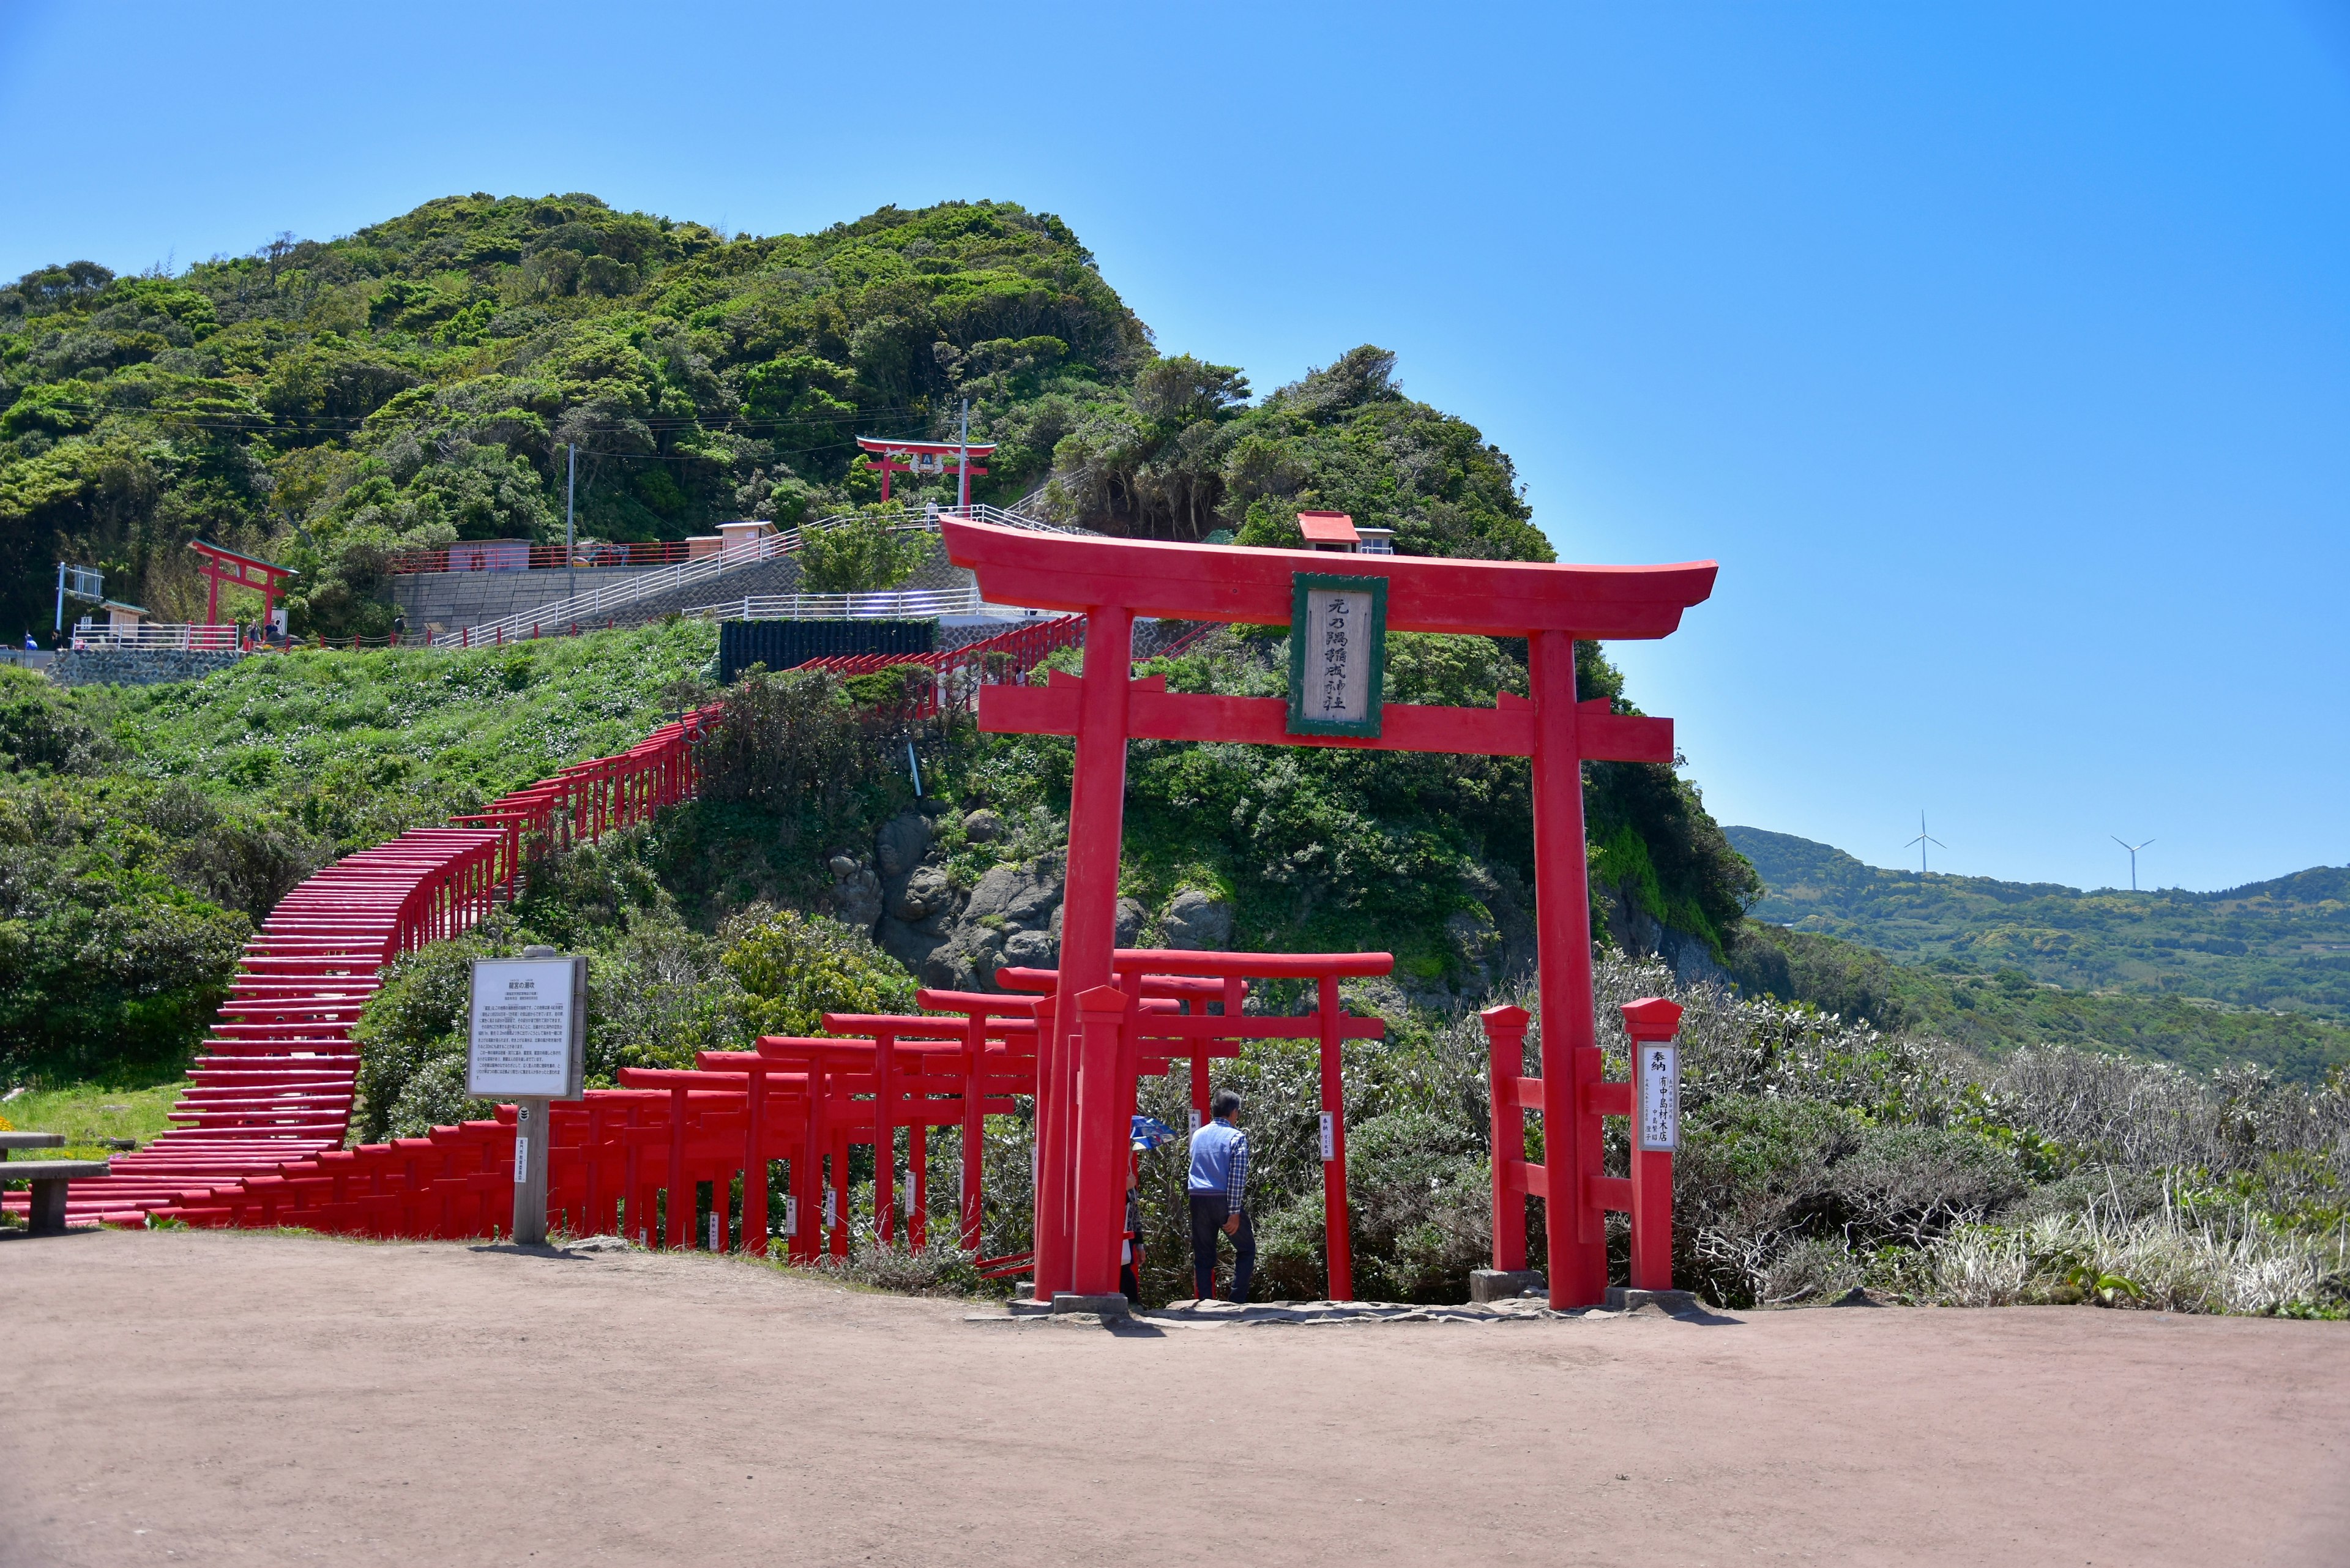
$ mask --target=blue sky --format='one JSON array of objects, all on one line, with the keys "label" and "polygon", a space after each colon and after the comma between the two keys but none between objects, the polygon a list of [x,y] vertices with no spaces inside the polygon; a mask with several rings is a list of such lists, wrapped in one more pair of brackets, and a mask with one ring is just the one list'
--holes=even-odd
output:
[{"label": "blue sky", "polygon": [[2101,887],[2127,877],[2111,834],[2157,840],[2140,861],[2147,883],[2212,888],[2347,858],[2345,568],[2350,557],[2350,16],[2337,4],[1430,7],[878,7],[111,6],[0,4],[0,275],[85,254],[123,270],[249,250],[280,229],[325,239],[451,192],[592,192],[617,204],[770,234],[955,196],[1010,199],[1066,217],[1164,348],[1242,366],[1266,389],[1367,340],[1397,349],[1406,389],[1474,421],[1515,458],[1539,521],[1567,560],[1721,560],[1721,587],[1669,642],[1617,649],[1647,710],[1670,715],[1713,811],[1900,865],[1921,808],[1948,848],[1936,868]]}]

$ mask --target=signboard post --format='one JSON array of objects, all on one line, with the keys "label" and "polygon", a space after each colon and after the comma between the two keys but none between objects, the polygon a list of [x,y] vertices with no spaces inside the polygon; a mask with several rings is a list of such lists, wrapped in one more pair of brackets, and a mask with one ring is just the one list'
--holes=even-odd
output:
[{"label": "signboard post", "polygon": [[1622,1006],[1631,1054],[1630,1113],[1632,1117],[1630,1284],[1637,1290],[1671,1289],[1673,1154],[1679,1143],[1680,1080],[1678,1046],[1672,1043],[1682,1010],[1669,999],[1645,998]]},{"label": "signboard post", "polygon": [[473,963],[466,1092],[473,1097],[513,1101],[516,1108],[512,1240],[518,1245],[543,1245],[546,1237],[547,1106],[550,1100],[577,1098],[583,1090],[587,974],[586,958],[558,956],[552,948],[530,947],[520,960],[477,960]]}]

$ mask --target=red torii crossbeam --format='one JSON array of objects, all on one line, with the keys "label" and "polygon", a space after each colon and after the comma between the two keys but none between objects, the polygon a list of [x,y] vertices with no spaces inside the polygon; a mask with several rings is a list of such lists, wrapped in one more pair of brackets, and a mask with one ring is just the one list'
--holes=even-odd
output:
[{"label": "red torii crossbeam", "polygon": [[[988,601],[1087,615],[1086,675],[1035,687],[983,688],[978,718],[983,732],[1072,734],[1076,742],[1055,1026],[1039,1044],[1039,1123],[1072,1116],[1068,1153],[1040,1147],[1036,1215],[1036,1295],[1116,1293],[1128,1126],[1119,1117],[1120,1032],[1087,1016],[1111,999],[1127,742],[1139,738],[1458,752],[1532,758],[1543,1053],[1541,1104],[1554,1181],[1545,1206],[1553,1306],[1596,1305],[1607,1287],[1604,1215],[1585,1179],[1598,1151],[1584,1151],[1578,1091],[1595,1049],[1586,861],[1580,767],[1585,759],[1669,763],[1674,752],[1670,721],[1617,714],[1575,696],[1575,641],[1661,638],[1676,630],[1685,609],[1709,597],[1718,569],[1712,562],[1651,566],[1565,566],[1186,545],[1054,535],[948,517],[941,524],[951,561],[973,571]],[[1271,625],[1291,624],[1303,575],[1383,579],[1389,630],[1527,638],[1532,695],[1481,709],[1389,704],[1376,735],[1293,735],[1281,701],[1167,692],[1163,681],[1130,680],[1133,622],[1138,616]]]},{"label": "red torii crossbeam", "polygon": [[263,595],[262,625],[270,621],[279,579],[299,574],[294,570],[200,540],[191,541],[188,547],[204,559],[198,572],[209,581],[205,625],[218,625],[219,597],[222,586],[252,587]]}]

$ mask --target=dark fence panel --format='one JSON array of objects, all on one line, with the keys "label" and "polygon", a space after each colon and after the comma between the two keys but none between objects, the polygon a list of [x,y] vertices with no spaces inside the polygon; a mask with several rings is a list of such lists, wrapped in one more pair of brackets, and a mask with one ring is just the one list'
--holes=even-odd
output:
[{"label": "dark fence panel", "polygon": [[809,659],[827,657],[880,654],[920,654],[934,651],[938,625],[935,620],[809,620],[729,621],[720,623],[720,677],[722,684],[732,684],[743,671],[754,664],[764,664],[771,671],[795,668]]}]

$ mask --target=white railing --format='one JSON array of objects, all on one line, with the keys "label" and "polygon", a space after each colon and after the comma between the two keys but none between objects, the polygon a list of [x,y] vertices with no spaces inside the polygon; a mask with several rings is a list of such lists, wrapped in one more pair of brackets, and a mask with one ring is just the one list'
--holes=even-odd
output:
[{"label": "white railing", "polygon": [[720,575],[727,571],[780,557],[798,548],[797,529],[757,539],[667,567],[650,570],[619,582],[608,583],[578,595],[515,612],[501,618],[434,637],[432,645],[440,648],[476,647],[516,639],[541,627],[561,632],[570,626]]},{"label": "white railing", "polygon": [[[678,565],[656,569],[575,596],[432,638],[435,648],[478,647],[515,640],[540,633],[561,634],[578,623],[593,628],[598,618],[740,567],[755,565],[797,551],[804,533],[832,528],[861,517],[860,514],[827,517]],[[997,524],[1060,533],[1083,534],[1087,530],[1046,523],[989,505],[975,504],[966,508],[927,508],[921,513],[903,512],[892,527],[936,532],[940,517],[959,516]],[[973,590],[941,590],[965,596],[970,604],[932,610],[902,612],[909,615],[968,613],[978,602]],[[838,598],[844,596],[754,596],[754,600]],[[754,617],[750,618],[816,618],[815,611],[806,615]],[[899,612],[862,612],[847,619]],[[697,616],[712,606],[681,612]]]},{"label": "white railing", "polygon": [[976,587],[952,589],[882,591],[862,593],[754,596],[689,608],[681,613],[688,617],[713,619],[775,620],[895,618],[916,619],[977,613],[983,606]]},{"label": "white railing", "polygon": [[142,623],[133,627],[103,627],[87,618],[75,626],[70,645],[75,650],[127,649],[187,651],[234,651],[240,647],[240,628],[234,625],[210,625],[174,623]]}]

